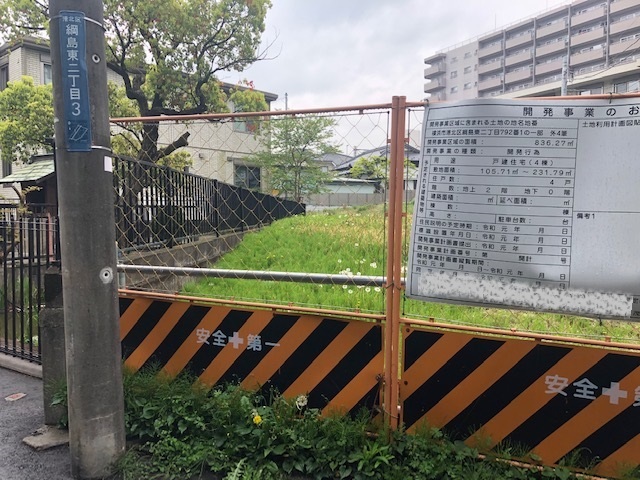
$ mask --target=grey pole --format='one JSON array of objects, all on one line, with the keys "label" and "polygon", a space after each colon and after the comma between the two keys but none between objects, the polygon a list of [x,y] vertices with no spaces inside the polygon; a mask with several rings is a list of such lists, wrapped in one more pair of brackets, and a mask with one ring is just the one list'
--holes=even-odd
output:
[{"label": "grey pole", "polygon": [[117,292],[113,179],[111,170],[106,61],[105,54],[102,1],[50,0],[50,27],[53,76],[57,172],[60,225],[60,240],[64,306],[71,465],[73,477],[84,479],[101,478],[109,475],[113,464],[124,453],[125,443],[123,394],[118,300]]},{"label": "grey pole", "polygon": [[566,96],[567,94],[568,79],[569,71],[568,56],[565,55],[563,58],[563,62],[561,74],[562,77],[561,82],[561,96]]}]

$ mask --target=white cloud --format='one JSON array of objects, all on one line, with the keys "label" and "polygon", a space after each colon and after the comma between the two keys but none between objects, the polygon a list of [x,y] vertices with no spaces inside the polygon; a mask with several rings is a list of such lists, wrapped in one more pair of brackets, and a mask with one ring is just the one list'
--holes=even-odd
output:
[{"label": "white cloud", "polygon": [[267,28],[263,37],[266,44],[275,40],[270,52],[276,59],[261,62],[240,73],[228,73],[221,80],[233,83],[245,78],[254,81],[256,88],[278,94],[279,98],[272,107],[283,110],[287,92],[289,108],[327,107],[390,102],[393,95],[405,95],[409,101],[419,101],[424,98],[423,59],[439,50],[471,39],[505,25],[566,3],[558,0],[436,0],[273,0],[273,6],[267,17]]}]

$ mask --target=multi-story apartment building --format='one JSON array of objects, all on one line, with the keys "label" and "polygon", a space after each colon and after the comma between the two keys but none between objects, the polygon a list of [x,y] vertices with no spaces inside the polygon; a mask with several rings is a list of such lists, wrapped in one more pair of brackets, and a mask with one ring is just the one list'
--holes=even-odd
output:
[{"label": "multi-story apartment building", "polygon": [[567,71],[567,94],[623,93],[640,90],[640,0],[576,0],[569,4],[554,8],[532,17],[439,52],[425,59],[426,68],[424,74],[426,81],[424,91],[437,100],[453,100],[499,96],[510,97],[559,95],[563,82],[563,71]]}]

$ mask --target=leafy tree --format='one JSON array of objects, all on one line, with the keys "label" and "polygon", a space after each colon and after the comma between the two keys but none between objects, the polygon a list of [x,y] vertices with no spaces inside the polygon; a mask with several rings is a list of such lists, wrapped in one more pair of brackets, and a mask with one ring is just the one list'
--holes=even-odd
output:
[{"label": "leafy tree", "polygon": [[[354,162],[349,172],[352,177],[373,180],[380,180],[386,188],[388,186],[390,171],[390,162],[387,158],[380,156],[363,156]],[[404,159],[404,169],[407,176],[412,176],[416,169],[415,165],[407,158]]]},{"label": "leafy tree", "polygon": [[[163,115],[194,114],[226,111],[226,99],[215,74],[220,71],[240,71],[257,61],[265,58],[265,52],[258,50],[266,14],[271,5],[270,0],[157,0],[126,2],[118,0],[104,0],[108,64],[122,79],[127,98],[135,103],[137,116],[151,117]],[[4,0],[0,4],[0,28],[9,38],[44,30],[48,22],[48,1]],[[147,122],[142,126],[138,159],[156,162],[188,144],[188,131],[171,144],[159,148],[159,123]]]},{"label": "leafy tree", "polygon": [[[259,112],[268,110],[268,105],[265,99],[264,94],[255,90],[252,83],[245,80],[240,86],[232,89],[229,96],[229,100],[233,103],[235,112]],[[243,88],[244,85],[249,88]]]},{"label": "leafy tree", "polygon": [[46,140],[54,135],[54,118],[52,89],[50,85],[35,86],[32,78],[24,76],[20,81],[9,82],[7,88],[0,92],[0,150],[3,162],[27,162],[32,155],[39,152],[46,147]]},{"label": "leafy tree", "polygon": [[[132,158],[137,158],[141,149],[143,134],[143,130],[139,123],[133,124],[121,124],[112,130],[111,145],[112,150],[115,154]],[[137,108],[135,102],[127,98],[125,89],[112,82],[108,82],[109,106],[109,113],[112,118],[133,117],[138,115]],[[185,167],[193,165],[193,159],[188,151],[178,150],[170,154],[159,159],[158,164],[181,170]]]},{"label": "leafy tree", "polygon": [[266,170],[270,186],[281,195],[300,201],[304,195],[322,192],[327,182],[334,176],[329,172],[323,170],[322,166],[318,161],[325,154],[338,152],[337,148],[331,144],[332,130],[336,122],[330,118],[318,116],[307,116],[305,117],[283,117],[275,118],[265,125],[261,134],[264,141],[271,148],[253,155],[249,160]]},{"label": "leafy tree", "polygon": [[388,162],[387,158],[380,156],[372,156],[368,157],[364,156],[355,161],[349,172],[351,176],[355,178],[381,180],[388,178]]}]

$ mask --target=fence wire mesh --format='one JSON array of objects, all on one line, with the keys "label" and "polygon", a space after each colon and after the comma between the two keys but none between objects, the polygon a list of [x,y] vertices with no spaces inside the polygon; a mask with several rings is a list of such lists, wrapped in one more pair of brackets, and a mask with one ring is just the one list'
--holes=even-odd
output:
[{"label": "fence wire mesh", "polygon": [[[129,288],[242,301],[346,311],[384,313],[388,226],[388,181],[390,153],[391,108],[372,107],[310,113],[265,112],[257,114],[162,119],[158,122],[158,150],[169,150],[188,135],[188,145],[179,150],[188,154],[162,160],[152,159],[116,160],[117,228],[120,264],[127,265],[125,285]],[[402,299],[401,316],[460,325],[634,343],[640,342],[638,324],[528,311],[435,304]],[[403,273],[406,269],[413,202],[417,184],[416,167],[419,161],[424,107],[406,109],[403,247]],[[225,278],[213,273],[155,269],[155,267],[205,267],[228,271],[252,271],[258,279]],[[129,130],[143,130],[148,119],[113,123],[115,136]],[[296,277],[283,281],[282,273],[309,274],[303,279]],[[161,162],[181,170],[157,165]]]},{"label": "fence wire mesh", "polygon": [[[125,285],[129,288],[203,296],[229,300],[378,312],[384,311],[384,291],[381,278],[385,276],[388,149],[390,108],[312,113],[265,112],[259,116],[222,116],[158,122],[158,151],[166,150],[188,134],[188,145],[180,149],[182,155],[152,162],[153,157],[115,160],[116,215],[119,263],[127,265]],[[204,274],[187,276],[180,272],[148,269],[149,267],[198,267],[261,272],[260,280],[230,279]],[[115,137],[145,130],[147,118],[137,122],[113,123]],[[280,282],[279,273],[312,273],[304,282]],[[363,172],[356,178],[347,174],[355,163],[363,164]],[[158,165],[182,166],[182,171]],[[362,281],[369,276],[379,280]]]}]

